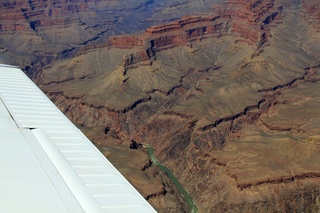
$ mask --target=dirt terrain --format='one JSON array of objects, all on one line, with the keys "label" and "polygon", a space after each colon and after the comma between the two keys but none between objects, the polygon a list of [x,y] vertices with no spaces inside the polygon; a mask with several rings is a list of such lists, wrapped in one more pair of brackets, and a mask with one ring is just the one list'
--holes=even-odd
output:
[{"label": "dirt terrain", "polygon": [[[320,76],[320,3],[315,0],[279,0],[173,1],[129,1],[124,6],[123,1],[111,0],[69,2],[60,0],[54,5],[40,1],[9,1],[0,8],[15,15],[23,11],[23,16],[14,15],[12,19],[1,17],[0,38],[0,60],[19,64],[25,71],[54,102],[95,144],[159,212],[188,212],[189,208],[168,176],[151,163],[145,149],[129,149],[131,141],[150,144],[154,148],[157,159],[164,165],[169,168],[191,196],[199,212],[313,212],[319,209],[320,157]],[[51,24],[57,25],[61,33],[53,34]]]}]

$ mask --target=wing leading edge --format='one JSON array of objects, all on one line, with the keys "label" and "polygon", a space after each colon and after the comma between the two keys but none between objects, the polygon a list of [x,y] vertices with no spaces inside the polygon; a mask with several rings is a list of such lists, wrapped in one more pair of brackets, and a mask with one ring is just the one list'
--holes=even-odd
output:
[{"label": "wing leading edge", "polygon": [[58,109],[41,91],[19,68],[0,64],[0,170],[0,212],[138,212],[156,212],[124,177],[113,166],[97,149]]}]

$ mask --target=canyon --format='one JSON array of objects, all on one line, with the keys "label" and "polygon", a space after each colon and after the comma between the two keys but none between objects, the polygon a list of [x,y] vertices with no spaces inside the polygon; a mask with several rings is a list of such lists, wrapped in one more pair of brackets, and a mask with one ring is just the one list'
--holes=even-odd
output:
[{"label": "canyon", "polygon": [[167,175],[156,167],[149,158],[146,149],[138,144],[150,144],[154,149],[154,154],[160,163],[169,168],[192,198],[199,212],[312,212],[319,209],[320,171],[319,161],[320,127],[319,75],[320,69],[320,3],[315,0],[224,0],[200,0],[150,1],[92,0],[72,1],[67,0],[45,1],[5,0],[0,6],[0,62],[19,65],[63,112],[78,126],[159,212],[189,212],[190,208]]}]

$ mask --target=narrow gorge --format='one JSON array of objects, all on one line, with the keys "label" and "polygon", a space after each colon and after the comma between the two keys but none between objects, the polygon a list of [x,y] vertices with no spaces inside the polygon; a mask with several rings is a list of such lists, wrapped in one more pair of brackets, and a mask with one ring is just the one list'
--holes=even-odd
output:
[{"label": "narrow gorge", "polygon": [[224,0],[125,1],[113,0],[79,1],[7,0],[0,5],[1,14],[0,35],[0,61],[19,65],[47,95],[93,142],[159,212],[190,212],[193,208],[186,203],[182,195],[166,173],[161,171],[149,157],[146,149],[136,144],[150,144],[158,163],[169,169],[191,197],[198,212],[313,212],[318,209],[320,168],[319,164],[320,120],[319,82],[320,62],[320,4],[315,0]]}]

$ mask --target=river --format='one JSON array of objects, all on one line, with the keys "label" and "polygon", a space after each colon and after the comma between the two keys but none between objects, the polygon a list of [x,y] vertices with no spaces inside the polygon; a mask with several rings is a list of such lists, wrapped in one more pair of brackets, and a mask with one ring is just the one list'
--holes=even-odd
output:
[{"label": "river", "polygon": [[192,198],[188,193],[183,187],[182,185],[169,169],[161,164],[155,157],[154,154],[154,149],[148,144],[143,143],[142,145],[147,149],[151,162],[157,166],[161,171],[165,172],[168,176],[173,182],[178,189],[180,193],[181,193],[189,207],[191,211],[191,213],[198,213],[197,207],[196,206],[193,202]]}]

